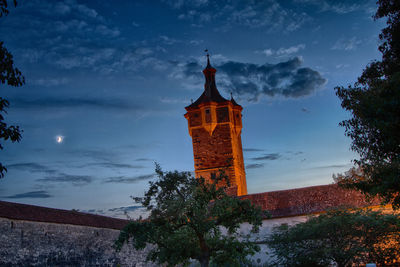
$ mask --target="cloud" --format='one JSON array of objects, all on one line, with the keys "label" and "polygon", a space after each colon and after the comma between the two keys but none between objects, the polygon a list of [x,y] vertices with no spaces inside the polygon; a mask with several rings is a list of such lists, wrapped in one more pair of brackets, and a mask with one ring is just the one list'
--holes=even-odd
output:
[{"label": "cloud", "polygon": [[183,7],[188,6],[196,7],[203,6],[207,4],[208,4],[208,0],[163,0],[165,3],[176,9],[179,9]]},{"label": "cloud", "polygon": [[331,48],[333,50],[340,50],[349,51],[357,49],[358,45],[359,45],[363,42],[355,37],[353,37],[349,39],[343,38],[338,39],[335,43]]},{"label": "cloud", "polygon": [[191,40],[190,39],[189,44],[196,46],[200,45],[200,44],[204,43],[204,40]]},{"label": "cloud", "polygon": [[339,168],[343,168],[351,166],[351,164],[334,164],[330,165],[318,166],[310,168],[311,169],[324,169]]},{"label": "cloud", "polygon": [[154,161],[152,159],[148,158],[137,158],[139,159],[135,159],[135,161]]},{"label": "cloud", "polygon": [[67,174],[40,164],[31,162],[26,163],[20,163],[7,165],[6,167],[10,170],[15,169],[13,170],[26,171],[33,173],[43,173],[45,178],[40,178],[35,181],[42,182],[55,182],[70,183],[76,186],[84,185],[88,184],[92,182],[92,177],[85,175],[73,175]]},{"label": "cloud", "polygon": [[318,8],[320,12],[324,12],[329,11],[339,14],[345,14],[350,13],[356,11],[363,10],[368,13],[370,13],[371,9],[370,11],[371,2],[374,2],[370,0],[364,1],[366,0],[354,0],[350,1],[346,0],[338,0],[334,1],[330,0],[295,0],[295,2],[304,4],[308,4],[313,5],[313,6]]},{"label": "cloud", "polygon": [[248,152],[259,152],[264,151],[264,149],[250,148],[244,148],[243,151]]},{"label": "cloud", "polygon": [[259,161],[268,160],[266,161],[276,160],[282,157],[282,155],[278,153],[271,153],[267,154],[264,154],[264,156],[257,157],[251,158],[251,160],[255,160]]},{"label": "cloud", "polygon": [[89,17],[93,18],[97,17],[98,14],[96,10],[89,8],[87,6],[80,4],[78,5],[73,5],[73,7],[74,7],[82,14]]},{"label": "cloud", "polygon": [[[114,150],[116,149],[96,149],[92,148],[94,149],[81,149],[71,150],[67,152],[72,155],[74,157],[82,157],[87,158],[95,162],[109,162],[110,160],[113,162],[117,162],[119,154]],[[87,162],[85,158],[85,162]]]},{"label": "cloud", "polygon": [[96,32],[97,32],[105,36],[107,36],[116,37],[120,35],[120,31],[116,28],[110,28],[104,25],[100,25],[96,26]]},{"label": "cloud", "polygon": [[338,64],[334,67],[337,69],[341,69],[350,67],[350,64]]},{"label": "cloud", "polygon": [[69,81],[69,79],[67,78],[38,78],[40,79],[32,80],[32,84],[38,85],[40,86],[51,87],[63,85],[67,84]]},{"label": "cloud", "polygon": [[[227,61],[215,66],[220,75],[217,78],[217,86],[228,92],[230,91],[241,99],[247,99],[247,101],[254,102],[258,101],[261,96],[275,97],[280,96],[286,98],[298,98],[311,95],[317,91],[322,89],[326,82],[319,72],[307,67],[302,67],[302,59],[296,56],[295,58],[275,64],[266,63],[262,65],[232,61]],[[203,78],[201,76],[201,67],[199,63],[193,61],[183,64],[178,64],[178,68],[176,68],[179,73],[172,76],[178,78],[186,78],[186,81],[191,81],[198,85]]]},{"label": "cloud", "polygon": [[92,182],[92,178],[91,176],[83,175],[73,175],[62,173],[57,173],[59,174],[52,176],[54,175],[49,176],[49,175],[44,178],[37,179],[36,181],[44,182],[57,183],[70,183],[75,186],[79,186],[86,185]]},{"label": "cloud", "polygon": [[5,198],[19,199],[22,198],[49,198],[54,196],[50,195],[47,191],[32,191],[30,192],[22,193],[9,196],[2,197]]},{"label": "cloud", "polygon": [[298,53],[301,50],[305,49],[305,44],[299,44],[299,45],[288,47],[287,48],[283,47],[280,48],[276,50],[270,49],[270,48],[262,50],[263,51],[256,51],[256,53],[261,54],[265,54],[263,55],[270,56],[275,55],[279,57],[287,56]]},{"label": "cloud", "polygon": [[[23,5],[18,9],[20,13],[17,17],[11,17],[10,21],[0,29],[0,35],[12,35],[15,42],[20,45],[18,53],[25,63],[38,64],[42,67],[63,69],[64,70],[83,69],[88,72],[99,73],[105,75],[124,72],[135,72],[144,68],[149,68],[155,70],[165,70],[168,64],[154,56],[154,52],[148,47],[143,47],[142,43],[128,43],[121,36],[120,29],[104,18],[94,9],[71,0],[56,3],[40,0],[36,0]],[[36,82],[39,84],[47,85],[63,82],[53,79]],[[174,39],[164,36],[164,42],[173,43]],[[29,47],[25,46],[26,40],[30,40]],[[22,27],[25,31],[14,31]],[[153,45],[159,42],[159,40],[153,40]]]},{"label": "cloud", "polygon": [[305,113],[310,113],[310,110],[304,107],[300,109],[302,110],[301,111]]},{"label": "cloud", "polygon": [[266,49],[261,51],[256,51],[257,53],[261,53],[267,55],[265,56],[270,56],[274,54],[275,53],[274,50],[270,49]]},{"label": "cloud", "polygon": [[261,164],[257,163],[255,164],[251,164],[245,165],[247,166],[244,168],[249,169],[263,168],[264,166],[264,164]]},{"label": "cloud", "polygon": [[273,31],[290,32],[295,31],[311,19],[305,12],[296,12],[296,10],[287,6],[282,6],[279,1],[274,0],[256,1],[249,2],[245,0],[231,1],[187,1],[177,0],[175,1],[164,1],[173,8],[182,11],[178,18],[192,22],[191,26],[198,27],[202,27],[207,23],[213,23],[221,26],[213,28],[217,30],[224,31],[234,29],[238,26],[243,26],[249,28],[264,28],[268,31]]},{"label": "cloud", "polygon": [[155,175],[153,174],[149,174],[145,175],[142,175],[131,177],[122,176],[110,177],[106,179],[105,179],[104,183],[125,183],[129,184],[138,182],[140,181],[149,180],[155,177]]},{"label": "cloud", "polygon": [[144,209],[144,207],[142,206],[124,206],[126,207],[121,207],[108,209],[108,211],[115,212],[126,212],[135,211],[139,209]]},{"label": "cloud", "polygon": [[122,168],[135,169],[139,169],[144,168],[144,166],[138,165],[124,164],[120,163],[104,162],[101,162],[97,163],[89,163],[81,166],[79,167],[96,166],[106,168],[118,169]]},{"label": "cloud", "polygon": [[190,101],[188,99],[182,98],[163,97],[161,97],[160,100],[160,102],[168,104],[186,104]]},{"label": "cloud", "polygon": [[96,108],[105,109],[128,110],[139,110],[143,108],[141,106],[137,106],[129,102],[118,99],[105,99],[83,98],[39,98],[37,99],[16,98],[12,99],[13,107],[26,109],[29,108],[36,108],[40,109],[51,108]]},{"label": "cloud", "polygon": [[158,38],[160,38],[161,42],[167,45],[171,45],[175,44],[179,42],[178,40],[164,35],[162,35]]},{"label": "cloud", "polygon": [[6,165],[7,169],[12,170],[12,169],[22,171],[27,171],[35,173],[41,173],[52,174],[57,173],[57,171],[48,167],[37,163],[29,162],[27,163],[21,163]]},{"label": "cloud", "polygon": [[304,49],[305,48],[305,44],[300,44],[296,46],[292,46],[287,48],[279,48],[276,52],[277,55],[279,56],[284,55],[288,55],[296,53],[299,51]]},{"label": "cloud", "polygon": [[[116,217],[126,219],[133,219],[141,217],[139,216],[145,217],[149,216],[148,215],[147,209],[142,206],[133,205],[131,206],[124,206],[115,208],[111,208],[105,211],[102,211],[102,214],[113,217]],[[95,212],[98,213],[98,212],[99,211]]]}]

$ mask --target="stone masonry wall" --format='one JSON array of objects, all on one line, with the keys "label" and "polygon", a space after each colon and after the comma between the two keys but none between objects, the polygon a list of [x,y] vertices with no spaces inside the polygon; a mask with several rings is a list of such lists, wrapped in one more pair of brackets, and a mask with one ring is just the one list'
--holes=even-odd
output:
[{"label": "stone masonry wall", "polygon": [[128,245],[124,245],[122,250],[118,252],[112,247],[119,234],[119,230],[99,228],[83,226],[15,220],[0,218],[0,266],[79,266],[157,266],[145,262],[146,251],[136,251]]},{"label": "stone masonry wall", "polygon": [[196,170],[199,170],[227,166],[229,163],[228,159],[233,158],[232,153],[232,147],[231,142],[230,129],[229,124],[223,124],[221,125],[217,125],[211,136],[206,130],[202,128],[194,129],[192,137],[193,138],[194,156],[195,166]]},{"label": "stone masonry wall", "polygon": [[[124,245],[123,249],[118,253],[112,246],[119,233],[119,230],[61,224],[14,220],[0,218],[0,266],[16,266],[20,267],[31,266],[67,267],[78,266],[88,267],[95,266],[122,266],[120,267],[158,266],[156,264],[145,262],[146,250],[142,251],[136,251],[128,245]],[[270,234],[273,227],[284,223],[293,224],[307,220],[305,215],[297,217],[281,218],[276,219],[264,220],[259,234],[255,236],[261,240],[266,238]],[[251,258],[255,261],[260,259],[262,263],[270,261],[272,256],[267,246],[261,244],[261,251]],[[241,224],[240,233],[244,235],[249,234],[251,228],[247,223]],[[269,251],[269,255],[265,254]]]}]

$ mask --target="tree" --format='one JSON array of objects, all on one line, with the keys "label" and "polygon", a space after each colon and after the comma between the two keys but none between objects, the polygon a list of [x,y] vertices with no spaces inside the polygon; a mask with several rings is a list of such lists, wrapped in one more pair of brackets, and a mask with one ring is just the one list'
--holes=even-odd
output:
[{"label": "tree", "polygon": [[[18,68],[14,67],[14,63],[12,54],[3,46],[3,42],[0,41],[0,80],[1,84],[5,84],[16,87],[21,86],[26,82],[22,74]],[[4,120],[4,114],[6,114],[6,108],[9,107],[9,101],[1,97],[0,98],[0,139],[5,141],[10,140],[13,142],[19,142],[21,138],[21,134],[22,130],[18,126],[8,125]],[[7,0],[0,0],[0,17],[9,13],[8,7]],[[0,178],[4,177],[4,175],[7,170],[0,162]],[[14,6],[18,5],[17,4],[16,0],[13,0]],[[0,142],[0,150],[4,149],[3,146]]]},{"label": "tree", "polygon": [[352,211],[343,209],[341,210],[332,210],[317,216],[310,217],[306,222],[301,223],[291,226],[284,224],[274,228],[272,234],[266,242],[276,256],[274,264],[286,266],[330,266],[333,262],[339,266],[349,266],[362,264],[373,262],[383,266],[387,266],[400,261],[400,216],[395,214],[384,214],[378,211],[364,210]]},{"label": "tree", "polygon": [[400,75],[400,0],[378,0],[378,9],[373,19],[387,18],[387,27],[383,29],[379,36],[381,43],[378,49],[382,54],[382,61],[374,61],[366,67],[356,83],[347,87],[335,87],[336,93],[342,102],[341,106],[352,113],[352,118],[341,122],[340,126],[345,127],[345,134],[352,139],[351,149],[360,155],[360,159],[354,160],[356,167],[364,174],[360,180],[357,176],[340,176],[339,184],[349,188],[357,189],[371,196],[379,195],[387,203],[392,203],[394,208],[400,208]]},{"label": "tree", "polygon": [[262,212],[260,208],[253,205],[249,201],[227,195],[225,191],[229,185],[224,186],[223,181],[229,182],[227,176],[222,172],[213,176],[210,183],[206,182],[204,178],[193,178],[189,172],[163,172],[157,164],[156,171],[159,179],[155,182],[150,182],[150,187],[143,198],[133,198],[151,213],[147,219],[140,218],[131,222],[122,230],[116,243],[117,249],[121,248],[125,242],[132,240],[133,248],[138,249],[144,249],[148,243],[154,245],[148,255],[146,260],[174,266],[178,264],[188,265],[191,260],[197,260],[203,266],[209,266],[210,262],[220,265],[238,266],[247,261],[246,256],[259,250],[259,246],[249,240],[249,236],[241,236],[238,231],[241,223],[247,222],[251,224],[253,233],[257,232],[262,221]]}]

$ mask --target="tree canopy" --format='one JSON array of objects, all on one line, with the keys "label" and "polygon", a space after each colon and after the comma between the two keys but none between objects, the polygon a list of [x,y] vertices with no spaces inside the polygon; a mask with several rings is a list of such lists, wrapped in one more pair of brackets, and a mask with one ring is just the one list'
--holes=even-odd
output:
[{"label": "tree canopy", "polygon": [[357,82],[347,87],[335,87],[336,93],[342,102],[341,106],[352,113],[352,117],[348,120],[344,120],[339,124],[345,128],[345,132],[352,140],[351,148],[360,155],[360,159],[354,160],[356,165],[362,173],[362,177],[352,176],[353,171],[346,176],[340,176],[338,182],[346,187],[358,189],[370,195],[379,195],[387,203],[391,202],[394,208],[400,208],[400,75],[400,0],[378,0],[378,9],[374,17],[375,19],[386,18],[387,27],[383,29],[379,36],[381,43],[378,48],[383,58],[379,61],[374,61],[367,65]]},{"label": "tree canopy", "polygon": [[372,262],[382,266],[387,266],[400,261],[400,216],[393,214],[385,214],[379,211],[363,210],[353,211],[342,209],[344,210],[332,210],[317,216],[310,217],[306,222],[301,223],[291,226],[283,224],[274,228],[272,234],[266,242],[276,256],[274,264],[281,266],[330,266],[335,263],[339,266],[350,266],[364,264]]},{"label": "tree canopy", "polygon": [[124,243],[131,240],[134,249],[144,249],[148,243],[154,245],[148,255],[147,260],[174,266],[178,264],[188,265],[191,260],[197,260],[203,266],[209,266],[210,262],[220,265],[238,266],[247,261],[246,256],[259,250],[259,246],[249,240],[249,235],[243,236],[239,234],[239,227],[241,223],[247,222],[252,225],[252,232],[257,232],[262,220],[262,212],[260,208],[253,205],[249,201],[227,195],[225,191],[229,185],[225,186],[220,181],[228,181],[227,176],[222,172],[213,176],[210,184],[202,178],[195,178],[188,172],[164,172],[157,164],[156,169],[158,180],[150,183],[150,187],[143,197],[134,198],[136,202],[142,204],[150,213],[149,217],[145,219],[140,218],[129,223],[121,232],[116,244],[119,250]]},{"label": "tree canopy", "polygon": [[[26,82],[20,70],[14,66],[13,56],[4,46],[2,41],[0,41],[0,83],[5,84],[16,87],[21,86]],[[8,125],[5,121],[4,114],[6,114],[6,108],[9,107],[9,101],[1,97],[0,98],[0,140],[6,141],[9,140],[13,142],[18,142],[21,138],[21,134],[22,130],[18,126]],[[0,17],[9,13],[7,0],[0,0]],[[0,162],[0,178],[4,177],[4,173],[8,170]],[[0,142],[0,150],[3,150],[3,146]],[[15,7],[17,4],[16,0],[15,0],[13,2]]]}]

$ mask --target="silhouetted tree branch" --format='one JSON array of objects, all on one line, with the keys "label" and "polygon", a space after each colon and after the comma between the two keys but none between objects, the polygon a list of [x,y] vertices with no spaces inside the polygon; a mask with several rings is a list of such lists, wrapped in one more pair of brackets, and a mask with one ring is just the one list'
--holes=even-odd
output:
[{"label": "silhouetted tree branch", "polygon": [[[26,82],[20,70],[14,66],[13,56],[4,46],[2,41],[0,41],[0,80],[1,84],[5,84],[10,86],[17,87],[21,86]],[[4,115],[7,114],[6,110],[9,106],[9,101],[1,97],[0,98],[0,140],[5,141],[9,140],[12,142],[19,142],[21,139],[21,134],[22,130],[18,126],[8,125],[4,120]],[[8,15],[9,12],[7,0],[0,0],[0,18],[4,15]],[[4,175],[7,170],[0,162],[0,178],[4,177]],[[4,149],[3,146],[0,142],[0,150]],[[15,0],[13,2],[15,7],[17,5],[17,1]]]}]

